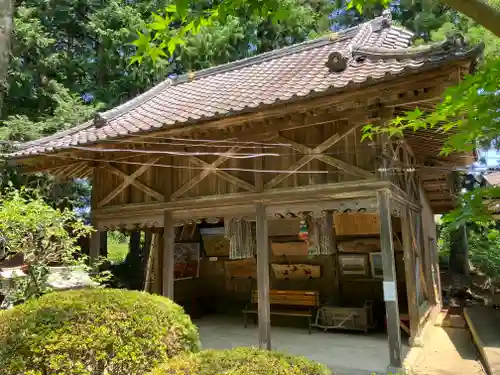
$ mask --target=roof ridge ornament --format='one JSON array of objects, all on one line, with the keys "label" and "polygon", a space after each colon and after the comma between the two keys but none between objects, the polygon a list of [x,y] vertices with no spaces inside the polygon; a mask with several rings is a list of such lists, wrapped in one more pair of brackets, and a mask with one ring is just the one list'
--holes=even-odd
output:
[{"label": "roof ridge ornament", "polygon": [[328,68],[331,73],[339,73],[346,70],[353,58],[352,47],[350,43],[346,48],[334,51],[329,54],[327,62],[325,64]]},{"label": "roof ridge ornament", "polygon": [[384,9],[382,13],[382,17],[383,19],[382,23],[383,27],[390,27],[392,24],[392,14],[390,10],[391,9]]},{"label": "roof ridge ornament", "polygon": [[98,129],[106,125],[107,121],[107,119],[101,114],[103,113],[96,113],[94,117],[94,126]]},{"label": "roof ridge ornament", "polygon": [[352,53],[354,57],[360,56],[364,56],[371,59],[395,59],[399,60],[412,59],[425,59],[453,54],[457,56],[477,49],[481,49],[481,45],[474,47],[470,47],[461,33],[455,33],[450,35],[445,39],[439,42],[435,42],[430,44],[413,47],[400,48],[375,47],[364,45],[352,45]]},{"label": "roof ridge ornament", "polygon": [[469,44],[465,39],[464,35],[459,32],[455,32],[446,36],[446,38],[442,43],[442,48],[447,51],[450,50],[465,49],[469,48]]}]

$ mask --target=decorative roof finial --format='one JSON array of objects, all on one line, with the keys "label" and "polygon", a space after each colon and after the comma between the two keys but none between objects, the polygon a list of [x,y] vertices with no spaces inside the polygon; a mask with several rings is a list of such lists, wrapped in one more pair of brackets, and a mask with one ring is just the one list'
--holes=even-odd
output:
[{"label": "decorative roof finial", "polygon": [[106,125],[107,121],[107,119],[101,114],[103,113],[96,113],[94,117],[94,125],[96,128],[100,128]]},{"label": "decorative roof finial", "polygon": [[353,58],[351,51],[344,50],[342,51],[334,51],[329,54],[328,59],[325,65],[328,67],[331,73],[338,73],[344,71],[348,66],[350,62]]},{"label": "decorative roof finial", "polygon": [[392,23],[392,14],[390,9],[388,8],[383,10],[382,15],[383,20],[382,22],[383,26],[388,27],[390,27]]}]

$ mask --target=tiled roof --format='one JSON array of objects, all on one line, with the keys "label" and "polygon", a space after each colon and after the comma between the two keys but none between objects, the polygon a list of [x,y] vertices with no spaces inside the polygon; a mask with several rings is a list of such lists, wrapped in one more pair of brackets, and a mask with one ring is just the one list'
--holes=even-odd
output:
[{"label": "tiled roof", "polygon": [[21,145],[13,157],[19,157],[55,151],[88,144],[96,143],[133,134],[148,132],[180,124],[200,122],[262,108],[269,105],[300,99],[315,93],[319,94],[338,89],[346,89],[349,85],[385,79],[385,77],[408,73],[451,59],[464,56],[464,49],[445,43],[417,48],[409,48],[413,34],[407,30],[391,25],[390,16],[384,15],[364,24],[338,33],[249,58],[197,72],[190,76],[183,76],[173,80],[166,80],[143,94],[111,110],[100,114],[93,120],[54,135]]},{"label": "tiled roof", "polygon": [[500,186],[500,172],[492,172],[494,173],[485,174],[484,177],[488,184],[494,186]]}]

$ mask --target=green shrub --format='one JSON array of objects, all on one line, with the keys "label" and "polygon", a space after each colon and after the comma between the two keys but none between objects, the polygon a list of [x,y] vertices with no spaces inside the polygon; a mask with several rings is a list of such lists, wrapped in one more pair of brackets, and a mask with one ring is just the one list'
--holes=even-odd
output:
[{"label": "green shrub", "polygon": [[309,360],[302,357],[295,357],[289,356],[276,352],[265,351],[252,348],[237,348],[230,350],[207,350],[196,353],[187,354],[179,356],[169,361],[155,369],[150,375],[217,375],[221,374],[240,375],[331,375],[333,373],[324,366]]},{"label": "green shrub", "polygon": [[39,375],[99,375],[104,374],[115,375],[137,375],[149,372],[158,364],[164,362],[171,357],[187,351],[198,351],[200,343],[197,330],[180,306],[165,298],[141,292],[109,289],[90,289],[50,293],[0,314],[0,373],[12,375],[22,374]]}]

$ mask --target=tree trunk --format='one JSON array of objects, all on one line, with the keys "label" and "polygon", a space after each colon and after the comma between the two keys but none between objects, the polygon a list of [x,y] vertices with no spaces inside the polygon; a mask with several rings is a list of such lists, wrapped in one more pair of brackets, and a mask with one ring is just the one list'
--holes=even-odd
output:
[{"label": "tree trunk", "polygon": [[[450,246],[449,267],[452,275],[469,276],[469,255],[468,246],[467,229],[466,225],[462,225],[450,233]],[[463,177],[457,172],[453,172],[450,176],[451,190],[453,194],[457,194],[463,189]]]},{"label": "tree trunk", "polygon": [[6,82],[9,63],[10,55],[10,38],[12,27],[12,4],[10,0],[1,0],[0,3],[0,117],[3,104],[3,100],[7,90],[7,82]]},{"label": "tree trunk", "polygon": [[467,236],[467,230],[465,226],[461,226],[455,230],[451,233],[450,256],[449,263],[450,269],[453,273],[465,276],[469,275],[468,243]]},{"label": "tree trunk", "polygon": [[488,2],[481,0],[441,0],[442,3],[446,4],[463,14],[469,17],[499,37],[500,37],[500,10],[488,4]]}]

